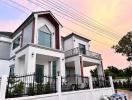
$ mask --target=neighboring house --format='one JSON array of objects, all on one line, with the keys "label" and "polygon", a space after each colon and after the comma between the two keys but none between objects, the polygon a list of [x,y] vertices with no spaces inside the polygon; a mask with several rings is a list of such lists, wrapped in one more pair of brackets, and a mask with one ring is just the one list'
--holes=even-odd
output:
[{"label": "neighboring house", "polygon": [[89,43],[90,40],[86,38],[73,33],[65,37],[61,37],[60,30],[63,27],[60,23],[50,11],[43,11],[41,12],[35,12],[30,15],[16,30],[16,31],[12,33],[2,32],[0,34],[0,68],[4,69],[4,68],[8,70],[9,66],[10,68],[10,74],[23,75],[34,73],[44,73],[45,76],[57,76],[55,75],[59,74],[62,76],[72,75],[74,74],[84,76],[83,67],[87,67],[97,65],[98,73],[98,75],[103,75],[103,71],[101,55],[100,54],[89,51],[90,44]]},{"label": "neighboring house", "polygon": [[0,75],[5,74],[5,73],[8,74],[9,73],[9,69],[10,61],[9,62],[10,56],[11,42],[12,42],[11,35],[13,33],[7,32],[0,32]]}]

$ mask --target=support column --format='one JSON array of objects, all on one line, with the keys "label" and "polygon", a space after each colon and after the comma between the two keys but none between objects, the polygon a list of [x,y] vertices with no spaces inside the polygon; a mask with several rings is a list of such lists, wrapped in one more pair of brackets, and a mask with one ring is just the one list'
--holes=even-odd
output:
[{"label": "support column", "polygon": [[38,44],[38,39],[37,41],[38,37],[38,29],[37,31],[38,25],[38,15],[36,14],[33,16],[35,17],[34,28],[34,38],[33,36],[34,40],[34,44]]},{"label": "support column", "polygon": [[0,100],[5,100],[6,92],[7,80],[7,75],[3,75],[1,80],[0,87]]},{"label": "support column", "polygon": [[97,65],[97,68],[98,76],[104,76],[103,69],[102,70],[102,65],[100,64],[101,65]]},{"label": "support column", "polygon": [[65,77],[65,58],[64,57],[60,57],[57,61],[57,73],[61,74],[59,75]]},{"label": "support column", "polygon": [[74,62],[75,64],[75,74],[77,75],[81,75],[81,71],[80,62],[80,56],[76,57],[76,58]]},{"label": "support column", "polygon": [[92,89],[93,89],[93,85],[92,76],[89,76],[89,88]]},{"label": "support column", "polygon": [[26,74],[33,74],[35,72],[36,64],[36,53],[33,51],[29,49],[30,50],[26,53],[25,58],[25,66],[27,69],[26,70]]},{"label": "support column", "polygon": [[111,87],[113,91],[113,93],[115,93],[114,88],[112,76],[109,76],[109,79]]}]

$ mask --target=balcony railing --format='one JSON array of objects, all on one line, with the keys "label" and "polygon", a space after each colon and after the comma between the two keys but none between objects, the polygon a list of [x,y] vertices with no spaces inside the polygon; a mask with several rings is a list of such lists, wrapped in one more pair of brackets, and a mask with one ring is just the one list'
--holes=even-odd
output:
[{"label": "balcony railing", "polygon": [[81,51],[79,48],[79,47],[75,48],[74,48],[65,52],[65,56],[66,58],[77,55],[79,54],[84,55],[88,57],[90,57],[96,59],[101,59],[101,54],[96,53],[88,50],[86,50],[82,52]]}]

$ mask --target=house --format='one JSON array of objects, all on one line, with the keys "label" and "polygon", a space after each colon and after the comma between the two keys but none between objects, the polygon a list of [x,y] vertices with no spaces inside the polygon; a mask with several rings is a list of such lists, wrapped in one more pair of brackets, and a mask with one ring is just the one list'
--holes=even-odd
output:
[{"label": "house", "polygon": [[[4,58],[1,59],[5,59],[6,56],[6,61],[4,67],[10,67],[10,70],[11,74],[14,73],[17,75],[23,75],[36,72],[36,70],[40,70],[44,72],[44,75],[49,76],[56,76],[57,72],[58,72],[63,76],[68,75],[69,73],[83,76],[83,67],[86,67],[96,65],[98,69],[99,75],[103,75],[102,61],[101,56],[100,54],[89,51],[90,41],[90,40],[86,38],[73,33],[65,37],[61,37],[60,30],[63,26],[61,24],[50,11],[43,11],[39,12],[35,12],[30,15],[15,31],[14,33],[9,33],[1,32],[1,34],[3,34],[0,39],[4,39],[2,40],[7,42],[1,42],[1,49],[4,49],[3,50],[0,56]],[[8,45],[8,47],[6,46],[4,45]],[[5,53],[6,55],[3,54]]]},{"label": "house", "polygon": [[[33,95],[52,93],[58,92],[60,94],[53,94],[55,100],[63,100],[57,98],[61,96],[61,92],[68,91],[78,90],[91,89],[86,91],[80,92],[80,94],[84,94],[89,97],[92,97],[91,94],[94,91],[99,91],[98,99],[103,93],[112,94],[113,92],[113,87],[108,79],[104,78],[104,75],[101,55],[97,53],[90,51],[89,46],[90,48],[90,40],[74,33],[72,33],[64,37],[62,37],[60,33],[60,29],[64,27],[61,24],[50,11],[42,11],[38,12],[33,12],[13,33],[7,32],[0,32],[0,67],[5,69],[9,75],[7,86],[3,82],[1,87],[6,89],[0,89],[0,96],[2,92],[4,96],[6,90],[6,97],[10,98],[11,97]],[[84,76],[83,67],[97,66],[98,74],[98,79],[94,80],[91,78]],[[105,88],[107,90],[93,90],[93,88]],[[69,96],[65,97],[66,94],[64,94],[64,98],[69,98],[72,93],[68,92]],[[22,88],[21,93],[17,90],[19,86]],[[82,97],[78,95],[79,91],[77,91],[74,100],[77,96]],[[1,80],[6,83],[6,77]],[[26,100],[32,100],[31,98]],[[53,100],[51,99],[45,99],[48,100]],[[5,79],[5,81],[2,80]],[[112,79],[111,82],[112,84]],[[107,88],[106,87],[111,87]],[[41,99],[36,99],[39,100]],[[66,100],[68,99],[63,99]],[[76,99],[79,100],[81,99]]]}]

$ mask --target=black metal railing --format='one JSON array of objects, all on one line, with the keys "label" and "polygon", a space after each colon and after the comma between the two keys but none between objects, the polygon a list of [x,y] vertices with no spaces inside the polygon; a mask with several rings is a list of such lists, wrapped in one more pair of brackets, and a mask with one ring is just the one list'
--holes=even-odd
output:
[{"label": "black metal railing", "polygon": [[62,77],[62,84],[61,82],[62,87],[61,85],[62,92],[69,91],[80,90],[89,89],[89,78],[87,77],[85,77],[77,75],[69,75],[71,76]]},{"label": "black metal railing", "polygon": [[75,48],[74,48],[65,52],[65,56],[66,58],[69,57],[74,56],[80,54],[85,55],[85,56],[97,59],[101,59],[101,54],[98,54],[98,53],[87,50],[86,50],[82,52],[81,51],[79,48],[79,47]]},{"label": "black metal railing", "polygon": [[43,76],[38,79],[35,74],[30,74],[30,75],[14,76],[9,76],[8,79],[8,83],[6,93],[6,98],[22,97],[23,96],[30,96],[42,94],[55,93],[56,91],[56,79],[57,81],[56,77],[51,77]]},{"label": "black metal railing", "polygon": [[93,88],[100,88],[111,87],[110,82],[108,77],[100,76],[96,76],[98,77],[94,77],[92,78],[93,84]]}]

